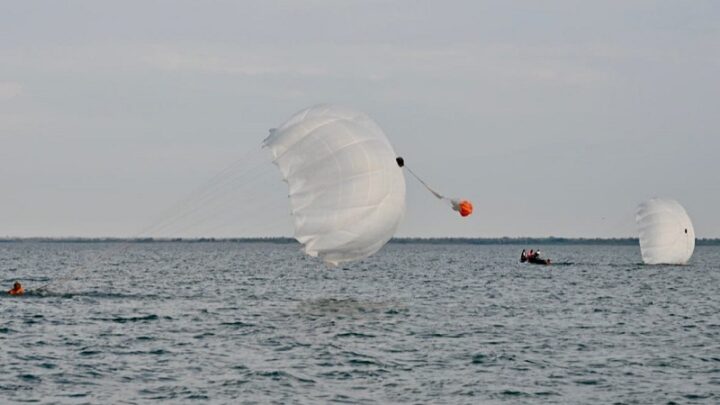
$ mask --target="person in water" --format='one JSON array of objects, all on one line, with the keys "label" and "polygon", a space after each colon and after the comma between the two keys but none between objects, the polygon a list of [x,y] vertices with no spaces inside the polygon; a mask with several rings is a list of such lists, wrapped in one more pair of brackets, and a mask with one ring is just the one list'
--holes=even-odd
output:
[{"label": "person in water", "polygon": [[527,261],[532,260],[540,259],[540,254],[541,254],[539,250],[538,251],[530,250],[528,254],[524,248],[521,253],[520,261],[523,262]]},{"label": "person in water", "polygon": [[21,282],[16,281],[14,284],[12,289],[8,291],[8,294],[13,295],[22,295],[26,292],[25,291],[23,287],[20,283]]},{"label": "person in water", "polygon": [[541,257],[541,251],[537,249],[528,259],[529,262],[536,264],[543,264],[547,265],[551,263],[551,259],[546,259]]},{"label": "person in water", "polygon": [[541,254],[540,250],[535,251],[531,249],[528,253],[524,248],[521,253],[520,260],[521,263],[528,262],[538,264],[549,264],[551,263],[550,259],[545,259],[541,258]]}]

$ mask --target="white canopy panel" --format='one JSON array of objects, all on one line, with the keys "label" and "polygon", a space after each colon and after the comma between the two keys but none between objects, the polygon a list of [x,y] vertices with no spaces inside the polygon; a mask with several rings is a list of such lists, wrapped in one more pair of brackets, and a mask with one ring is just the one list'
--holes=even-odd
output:
[{"label": "white canopy panel", "polygon": [[686,264],[692,255],[695,247],[695,235],[691,220],[685,210],[677,201],[671,199],[655,198],[644,202],[638,206],[636,218],[639,229],[639,239],[643,261],[647,264]]},{"label": "white canopy panel", "polygon": [[311,256],[319,256],[326,262],[334,265],[367,257],[378,251],[394,234],[404,214],[405,208],[405,182],[402,170],[397,164],[394,150],[380,127],[364,113],[336,105],[318,105],[299,112],[279,127],[270,131],[263,144],[268,147],[288,186],[291,211],[294,217],[295,237],[304,247],[304,251]]}]

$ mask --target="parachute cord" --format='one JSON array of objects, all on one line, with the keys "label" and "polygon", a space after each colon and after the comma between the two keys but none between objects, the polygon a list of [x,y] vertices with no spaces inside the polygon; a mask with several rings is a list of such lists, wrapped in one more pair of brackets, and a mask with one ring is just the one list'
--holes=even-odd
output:
[{"label": "parachute cord", "polygon": [[220,202],[227,198],[230,193],[250,184],[257,183],[259,176],[262,173],[255,171],[252,178],[246,182],[244,177],[230,177],[215,185],[209,190],[193,196],[190,203],[185,205],[164,220],[160,221],[153,226],[147,228],[137,236],[158,237],[162,237],[162,233],[172,230],[174,226],[180,223],[184,220],[190,220],[197,219],[199,214],[209,207],[215,206]]},{"label": "parachute cord", "polygon": [[436,191],[432,189],[429,185],[418,176],[406,165],[404,166],[411,175],[415,178],[430,192],[436,197],[439,199],[447,199],[447,197],[445,197]]},{"label": "parachute cord", "polygon": [[230,187],[234,187],[234,182],[244,180],[249,176],[256,177],[258,169],[264,166],[264,161],[253,165],[243,173],[236,173],[239,166],[246,162],[251,155],[258,152],[255,150],[250,150],[239,158],[233,161],[192,192],[188,196],[171,207],[164,216],[139,231],[124,243],[103,253],[99,253],[87,263],[79,266],[64,276],[54,279],[39,287],[27,290],[30,292],[43,292],[54,286],[62,284],[74,278],[102,260],[123,252],[130,247],[134,239],[169,228],[195,212],[200,204],[206,204],[218,198],[218,194],[224,194]]}]

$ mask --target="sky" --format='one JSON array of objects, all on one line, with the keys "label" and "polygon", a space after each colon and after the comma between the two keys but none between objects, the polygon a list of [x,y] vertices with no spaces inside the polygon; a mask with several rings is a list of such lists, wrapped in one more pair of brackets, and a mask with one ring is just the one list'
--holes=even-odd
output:
[{"label": "sky", "polygon": [[277,236],[293,234],[285,184],[260,144],[268,132],[302,108],[321,103],[340,103],[366,112],[380,125],[409,166],[444,194],[472,199],[476,213],[464,220],[429,195],[414,179],[407,177],[407,212],[397,235],[483,237],[520,236],[615,237],[636,235],[634,213],[638,203],[653,196],[677,198],[692,217],[698,237],[720,237],[720,192],[718,152],[720,148],[720,1],[365,1],[343,0],[272,1],[0,1],[0,236],[119,236]]}]

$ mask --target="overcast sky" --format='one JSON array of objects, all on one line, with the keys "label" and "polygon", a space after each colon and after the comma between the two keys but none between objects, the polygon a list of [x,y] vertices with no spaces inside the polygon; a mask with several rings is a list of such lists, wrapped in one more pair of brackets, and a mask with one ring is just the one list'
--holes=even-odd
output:
[{"label": "overcast sky", "polygon": [[0,2],[0,236],[138,236],[166,215],[169,222],[156,235],[201,236],[292,235],[285,185],[260,144],[268,131],[302,108],[324,102],[345,104],[367,112],[382,126],[397,151],[417,173],[445,194],[472,199],[476,210],[473,216],[462,220],[408,177],[407,213],[398,236],[635,236],[634,210],[638,203],[655,195],[676,198],[689,211],[699,237],[720,237],[720,131],[720,2],[714,1],[525,1],[222,1]]}]

